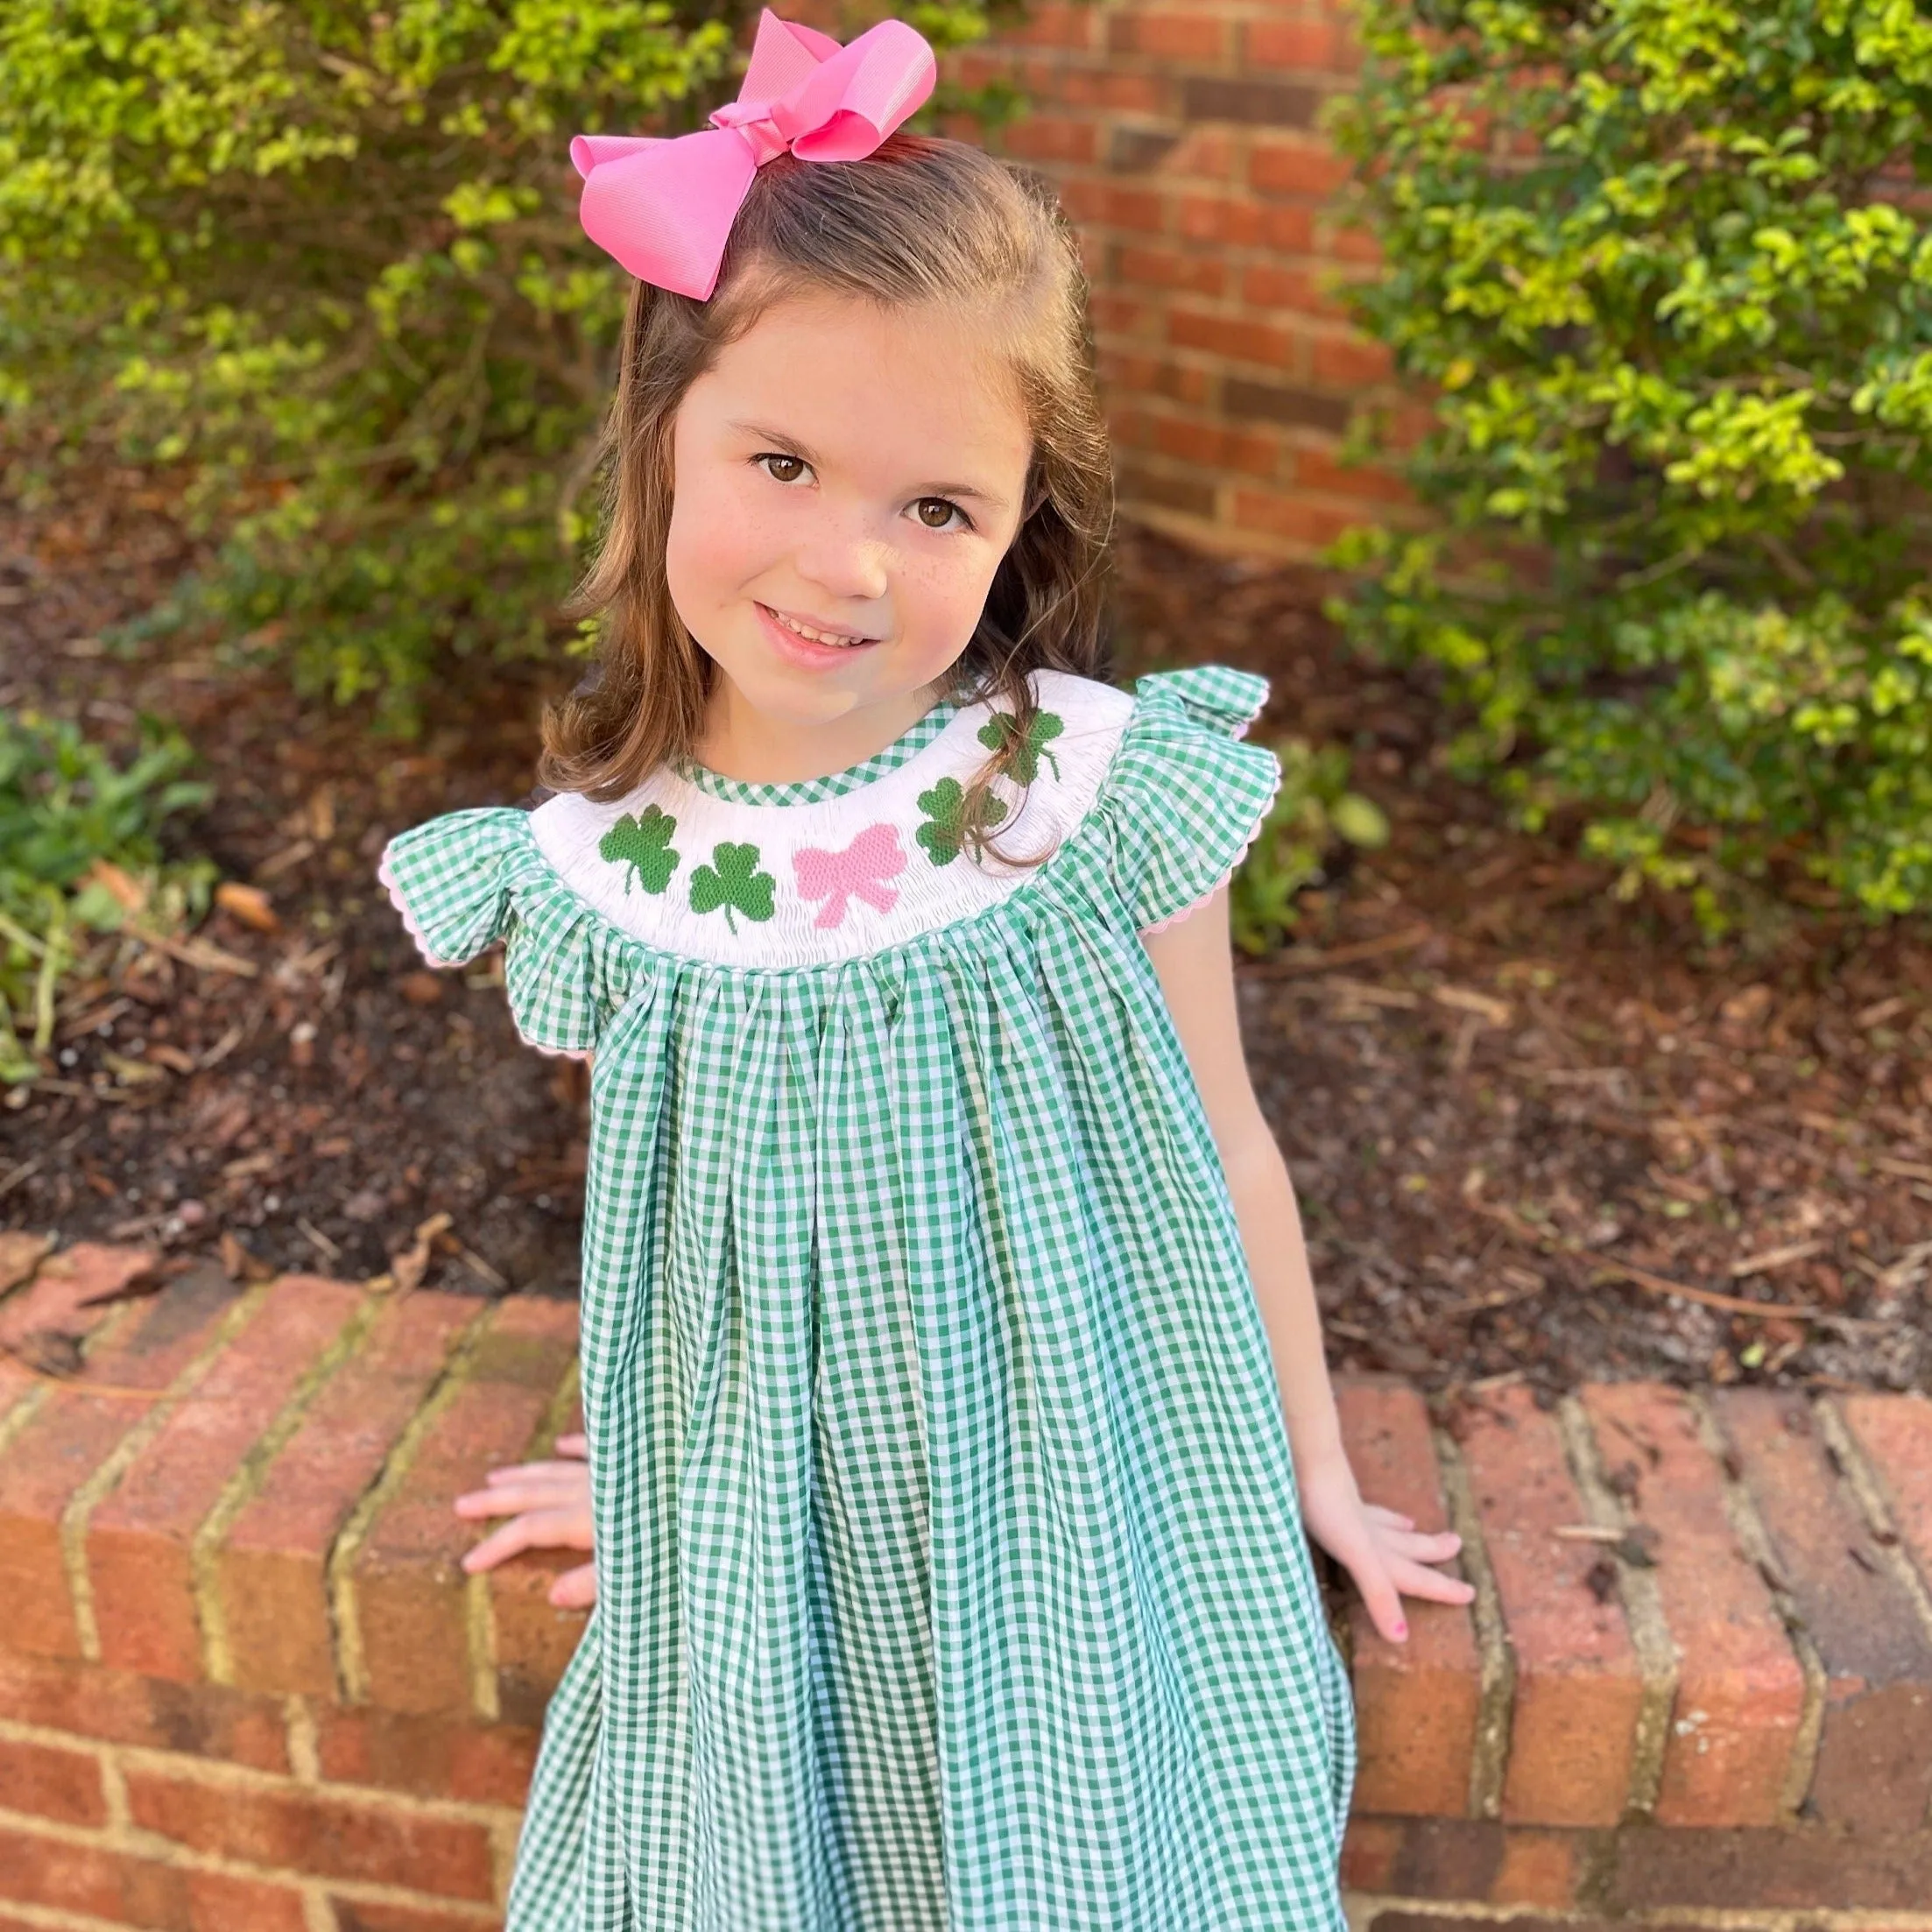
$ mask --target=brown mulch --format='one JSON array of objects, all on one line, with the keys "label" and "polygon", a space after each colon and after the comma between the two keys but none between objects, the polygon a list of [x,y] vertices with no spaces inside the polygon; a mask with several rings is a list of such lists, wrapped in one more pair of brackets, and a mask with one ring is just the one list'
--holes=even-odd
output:
[{"label": "brown mulch", "polygon": [[[1932,1352],[1921,1339],[1932,1262],[1932,949],[1924,921],[1876,930],[1826,906],[1806,909],[1780,934],[1707,948],[1681,907],[1613,899],[1604,870],[1576,861],[1562,837],[1514,835],[1487,797],[1444,776],[1427,680],[1367,666],[1339,650],[1311,573],[1226,564],[1141,533],[1125,541],[1118,612],[1120,669],[1212,659],[1266,671],[1274,695],[1259,730],[1351,742],[1357,783],[1389,813],[1394,836],[1308,893],[1295,947],[1239,970],[1252,1068],[1296,1181],[1333,1365],[1398,1369],[1433,1389],[1521,1378],[1552,1393],[1593,1376],[1932,1389]],[[275,929],[217,911],[184,948],[106,948],[102,970],[67,991],[53,1071],[0,1110],[0,1225],[221,1254],[232,1270],[298,1269],[482,1292],[574,1289],[585,1136],[582,1069],[517,1044],[491,959],[456,975],[424,972],[372,875],[387,836],[439,810],[525,796],[545,679],[527,669],[469,666],[438,695],[423,739],[402,744],[177,641],[123,663],[94,641],[99,627],[150,601],[193,554],[156,504],[128,488],[95,487],[79,510],[0,512],[0,705],[39,704],[116,738],[145,706],[182,723],[218,796],[178,838],[262,891]]]}]

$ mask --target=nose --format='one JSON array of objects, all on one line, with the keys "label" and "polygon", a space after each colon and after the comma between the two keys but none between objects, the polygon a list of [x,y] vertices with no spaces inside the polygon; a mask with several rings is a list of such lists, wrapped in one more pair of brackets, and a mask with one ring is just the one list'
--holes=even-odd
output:
[{"label": "nose", "polygon": [[800,575],[834,599],[873,602],[885,596],[890,587],[889,547],[856,510],[842,515],[829,507],[800,542],[794,561]]}]

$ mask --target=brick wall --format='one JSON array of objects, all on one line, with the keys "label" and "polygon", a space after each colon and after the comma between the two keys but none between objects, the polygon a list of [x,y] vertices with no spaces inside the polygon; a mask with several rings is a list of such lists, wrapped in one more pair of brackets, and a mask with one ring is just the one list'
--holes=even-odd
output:
[{"label": "brick wall", "polygon": [[994,145],[1053,176],[1085,240],[1096,337],[1117,443],[1123,511],[1204,547],[1294,558],[1310,556],[1350,523],[1371,519],[1405,497],[1392,477],[1337,462],[1337,443],[1355,398],[1387,383],[1386,353],[1351,331],[1324,277],[1373,272],[1373,243],[1343,223],[1338,194],[1349,173],[1315,124],[1323,96],[1347,85],[1356,62],[1344,0],[1081,0],[1034,5],[1025,26],[955,57],[952,71],[970,85],[1002,76],[1022,88],[1033,105]]},{"label": "brick wall", "polygon": [[[243,1287],[207,1265],[159,1275],[148,1255],[84,1245],[46,1260],[21,1236],[0,1237],[0,1932],[478,1932],[498,1924],[543,1710],[584,1621],[547,1603],[550,1578],[579,1557],[545,1552],[471,1577],[458,1559],[490,1526],[457,1520],[449,1504],[495,1464],[540,1455],[576,1422],[574,1304],[518,1295],[494,1301],[292,1277]],[[1464,1536],[1470,1609],[1409,1601],[1407,1645],[1378,1638],[1349,1589],[1340,1631],[1353,1676],[1362,1752],[1343,1872],[1361,1932],[1442,1932],[1560,1909],[1569,1932],[1720,1907],[1732,1932],[1932,1929],[1932,1402],[1915,1397],[1591,1385],[1549,1411],[1504,1385],[1449,1432],[1400,1380],[1339,1379],[1347,1446],[1366,1494]]]}]

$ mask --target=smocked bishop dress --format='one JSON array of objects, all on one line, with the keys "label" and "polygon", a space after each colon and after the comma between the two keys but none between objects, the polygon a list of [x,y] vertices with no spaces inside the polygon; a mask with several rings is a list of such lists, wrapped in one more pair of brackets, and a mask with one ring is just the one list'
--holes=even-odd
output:
[{"label": "smocked bishop dress", "polygon": [[1199,1094],[1139,934],[1186,911],[1230,872],[1280,783],[1273,754],[1238,740],[1268,689],[1254,673],[1213,666],[1141,677],[1132,692],[1059,672],[1034,673],[1040,713],[1004,787],[1003,849],[1055,853],[1030,873],[962,849],[960,791],[1012,723],[997,705],[943,706],[872,759],[826,779],[764,785],[667,765],[623,800],[453,811],[398,836],[381,871],[427,955],[453,965],[502,938],[509,1002],[532,1045],[594,1056],[582,1268],[582,1385],[593,1500],[597,1602],[548,1710],[508,1902],[511,1932],[1342,1932],[1336,1861],[1355,1771],[1354,1709],[1314,1577],[1269,1345]]}]

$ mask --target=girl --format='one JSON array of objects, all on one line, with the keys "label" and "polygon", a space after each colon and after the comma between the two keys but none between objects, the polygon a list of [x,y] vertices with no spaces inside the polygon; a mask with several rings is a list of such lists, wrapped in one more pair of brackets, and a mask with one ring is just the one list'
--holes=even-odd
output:
[{"label": "girl", "polygon": [[1224,886],[1280,783],[1275,758],[1239,738],[1267,694],[1259,676],[1213,666],[1108,683],[1097,638],[1111,491],[1074,236],[1046,190],[969,145],[895,132],[933,86],[930,50],[899,21],[839,44],[765,13],[741,98],[680,141],[577,140],[586,230],[636,275],[610,425],[607,536],[579,607],[602,615],[601,677],[546,720],[540,807],[450,812],[394,839],[381,871],[428,957],[457,965],[502,938],[509,1001],[532,1045],[594,1059],[582,1271],[582,1436],[459,1502],[466,1515],[518,1513],[470,1555],[473,1569],[542,1542],[592,1551],[554,1596],[594,1607],[549,1709],[509,1895],[509,1932],[1341,1932],[1337,1855],[1356,1766],[1350,1686],[1323,1617],[1307,1537],[1348,1569],[1379,1630],[1401,1638],[1400,1594],[1466,1602],[1469,1587],[1430,1568],[1458,1546],[1360,1498],[1340,1444],[1292,1188],[1242,1065]]}]

